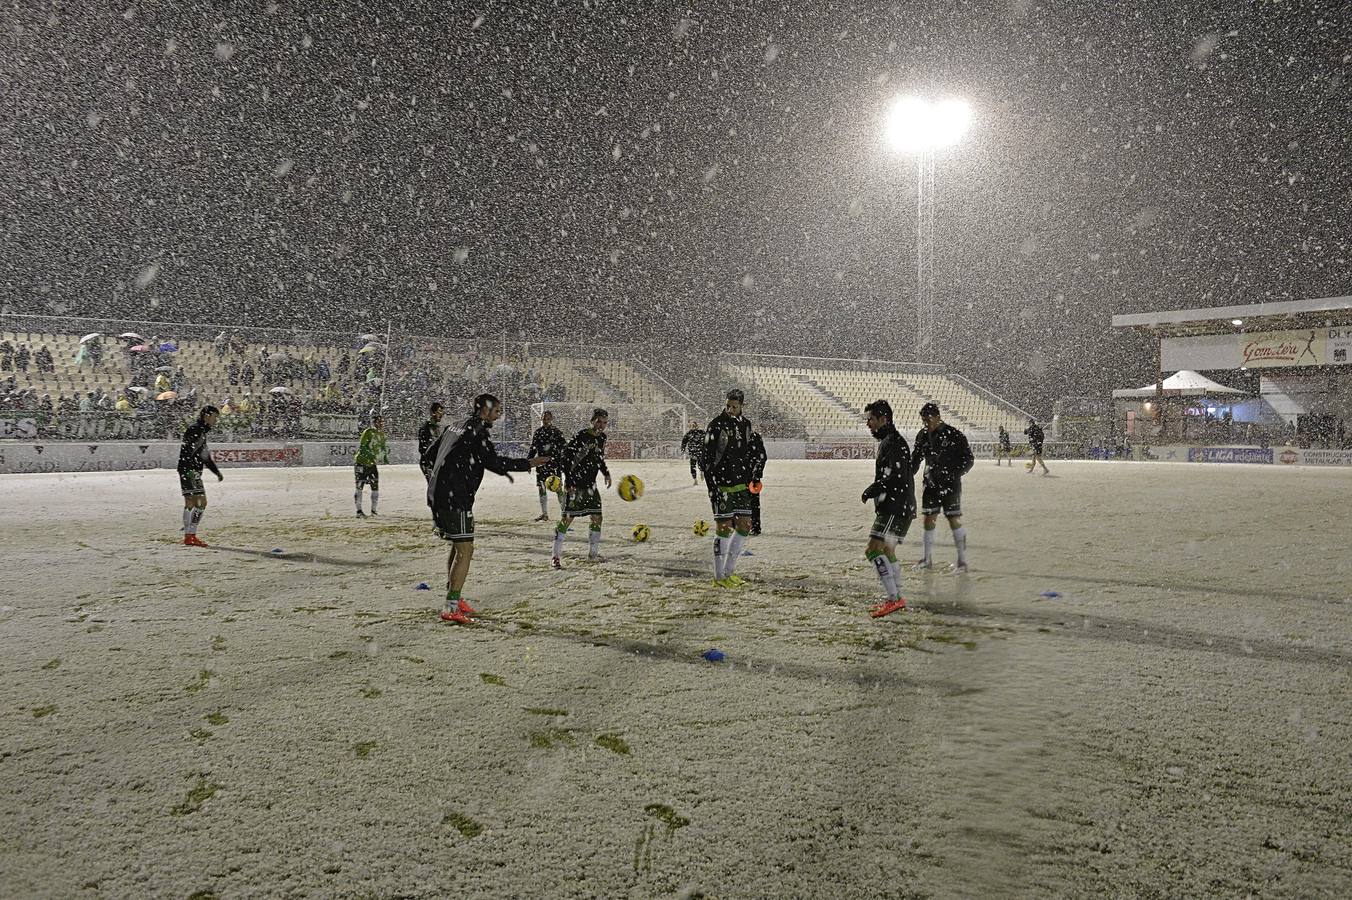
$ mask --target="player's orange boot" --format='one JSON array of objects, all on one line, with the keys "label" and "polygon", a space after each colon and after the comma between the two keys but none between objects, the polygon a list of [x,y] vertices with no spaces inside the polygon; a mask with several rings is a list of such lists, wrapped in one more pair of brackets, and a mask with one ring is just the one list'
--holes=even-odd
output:
[{"label": "player's orange boot", "polygon": [[442,621],[465,625],[472,624],[471,619],[465,614],[458,610],[443,610],[439,616]]},{"label": "player's orange boot", "polygon": [[895,600],[889,600],[875,606],[870,609],[870,615],[874,618],[878,618],[906,609],[906,604],[905,599],[900,597]]},{"label": "player's orange boot", "polygon": [[187,534],[184,539],[184,545],[196,547],[207,548],[208,546],[205,542],[201,541],[195,534]]},{"label": "player's orange boot", "polygon": [[467,616],[476,616],[480,613],[464,599],[459,599],[457,602],[457,611]]}]

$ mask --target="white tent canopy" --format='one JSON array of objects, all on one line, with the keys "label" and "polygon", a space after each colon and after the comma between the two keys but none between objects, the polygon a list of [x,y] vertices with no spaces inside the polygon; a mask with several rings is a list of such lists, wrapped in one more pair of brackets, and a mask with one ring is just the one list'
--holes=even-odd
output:
[{"label": "white tent canopy", "polygon": [[[1164,396],[1194,396],[1241,395],[1246,392],[1219,384],[1194,371],[1184,369],[1165,379],[1162,385]],[[1113,395],[1115,399],[1148,398],[1156,396],[1158,385],[1152,384],[1138,389],[1124,389],[1114,390]]]}]

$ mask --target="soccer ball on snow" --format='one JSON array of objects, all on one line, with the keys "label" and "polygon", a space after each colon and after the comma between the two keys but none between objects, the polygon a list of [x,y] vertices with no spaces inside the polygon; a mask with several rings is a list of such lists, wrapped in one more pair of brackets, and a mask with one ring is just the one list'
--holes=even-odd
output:
[{"label": "soccer ball on snow", "polygon": [[560,492],[563,488],[563,480],[557,475],[549,475],[544,482],[544,486],[549,492],[556,493]]},{"label": "soccer ball on snow", "polygon": [[635,542],[643,542],[647,541],[650,535],[650,530],[648,525],[639,523],[635,525],[632,530],[632,536]]},{"label": "soccer ball on snow", "polygon": [[697,520],[692,527],[692,532],[697,536],[706,536],[708,533],[710,528],[709,523],[703,520]]},{"label": "soccer ball on snow", "polygon": [[627,502],[631,502],[641,497],[644,491],[644,485],[641,479],[632,474],[623,476],[620,480],[618,486],[618,493],[621,498]]},{"label": "soccer ball on snow", "polygon": [[1035,462],[1030,461],[1024,465],[1027,471],[1031,471],[1035,468]]}]

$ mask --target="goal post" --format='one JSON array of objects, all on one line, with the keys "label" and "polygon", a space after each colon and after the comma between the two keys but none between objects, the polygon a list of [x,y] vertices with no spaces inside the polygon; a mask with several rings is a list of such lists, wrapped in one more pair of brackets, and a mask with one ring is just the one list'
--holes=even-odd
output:
[{"label": "goal post", "polygon": [[595,408],[604,408],[608,414],[607,427],[608,443],[617,450],[626,449],[629,456],[674,455],[666,452],[670,447],[677,447],[688,426],[688,414],[684,404],[676,403],[635,404],[631,403],[548,401],[531,404],[532,432],[542,425],[544,412],[553,413],[555,427],[559,428],[567,439],[588,426]]}]

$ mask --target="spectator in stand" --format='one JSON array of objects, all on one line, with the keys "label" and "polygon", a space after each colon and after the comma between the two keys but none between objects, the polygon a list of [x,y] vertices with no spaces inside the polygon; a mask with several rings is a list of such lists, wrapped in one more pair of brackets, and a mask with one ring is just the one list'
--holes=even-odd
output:
[{"label": "spectator in stand", "polygon": [[80,399],[79,404],[79,412],[82,414],[92,413],[95,408],[95,395],[93,391],[89,391],[86,396]]},{"label": "spectator in stand", "polygon": [[133,414],[134,410],[133,404],[126,394],[120,397],[115,404],[115,411],[128,415]]},{"label": "spectator in stand", "polygon": [[331,380],[332,373],[327,359],[322,359],[317,366],[317,379],[319,383],[326,384]]},{"label": "spectator in stand", "polygon": [[15,354],[14,365],[14,370],[17,371],[27,372],[30,360],[30,352],[27,344],[21,344]]},{"label": "spectator in stand", "polygon": [[238,363],[232,359],[227,367],[227,376],[229,385],[233,387],[239,385],[240,369]]},{"label": "spectator in stand", "polygon": [[54,361],[51,352],[45,344],[37,351],[34,358],[37,369],[39,373],[54,373]]},{"label": "spectator in stand", "polygon": [[85,343],[85,352],[86,358],[90,361],[92,369],[100,369],[103,353],[103,346],[99,337],[95,337]]},{"label": "spectator in stand", "polygon": [[14,347],[8,340],[0,341],[0,371],[14,371]]},{"label": "spectator in stand", "polygon": [[166,373],[161,372],[157,374],[154,384],[155,392],[158,394],[172,389],[172,385]]},{"label": "spectator in stand", "polygon": [[44,394],[37,408],[50,416],[54,411],[52,399],[49,394]]},{"label": "spectator in stand", "polygon": [[255,379],[255,373],[251,364],[245,363],[240,376],[241,383],[246,387],[251,387]]},{"label": "spectator in stand", "polygon": [[337,368],[337,373],[340,375],[347,375],[350,370],[351,362],[350,353],[345,353],[340,356]]}]

